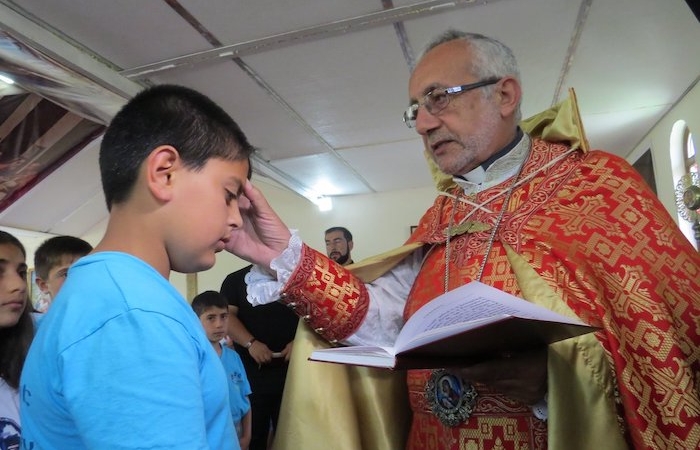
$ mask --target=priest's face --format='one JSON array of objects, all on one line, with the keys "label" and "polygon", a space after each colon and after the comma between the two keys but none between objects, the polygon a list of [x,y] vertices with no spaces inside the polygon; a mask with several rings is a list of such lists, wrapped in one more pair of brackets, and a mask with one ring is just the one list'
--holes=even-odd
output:
[{"label": "priest's face", "polygon": [[469,44],[461,40],[454,40],[439,45],[431,50],[421,59],[411,76],[409,87],[410,102],[421,104],[418,109],[415,126],[416,130],[423,138],[425,147],[439,168],[445,173],[454,175],[467,173],[475,168],[509,142],[498,138],[504,124],[495,94],[488,94],[492,89],[497,93],[501,81],[487,87],[482,87],[455,94],[448,94],[449,102],[442,110],[430,112],[422,103],[428,94],[438,89],[443,89],[483,81],[470,73],[472,55]]}]

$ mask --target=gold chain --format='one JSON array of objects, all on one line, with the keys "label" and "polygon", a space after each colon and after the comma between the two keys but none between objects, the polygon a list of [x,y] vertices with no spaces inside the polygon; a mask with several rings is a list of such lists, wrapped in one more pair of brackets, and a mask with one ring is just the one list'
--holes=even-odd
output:
[{"label": "gold chain", "polygon": [[[527,159],[527,155],[523,160],[518,171],[506,193],[506,198],[491,233],[488,243],[487,249],[482,261],[476,281],[481,281],[489,255],[492,249],[496,234],[507,208],[513,192],[521,175]],[[454,219],[460,193],[453,198],[453,207],[448,224],[446,240],[445,259],[444,293],[449,290],[449,260],[451,252],[450,244],[451,240],[452,228],[454,224]],[[498,197],[497,194],[491,201]],[[465,219],[472,215],[470,214]],[[472,213],[476,211],[475,208]]]}]

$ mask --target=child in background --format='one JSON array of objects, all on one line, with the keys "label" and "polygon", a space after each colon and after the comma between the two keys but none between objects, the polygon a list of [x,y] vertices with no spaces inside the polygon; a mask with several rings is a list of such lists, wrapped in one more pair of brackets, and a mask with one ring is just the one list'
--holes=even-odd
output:
[{"label": "child in background", "polygon": [[27,276],[26,253],[24,247],[16,237],[4,231],[0,231],[0,449],[15,450],[20,449],[20,419],[18,389],[22,367],[34,333],[34,328],[27,293]]},{"label": "child in background", "polygon": [[45,312],[65,281],[68,273],[68,269],[76,260],[92,251],[92,246],[87,242],[79,238],[71,236],[55,236],[44,241],[37,249],[34,255],[34,266],[37,285],[44,294],[47,301],[33,307],[39,312]]},{"label": "child in background", "polygon": [[23,448],[54,450],[111,449],[232,450],[239,449],[228,403],[228,387],[223,367],[186,300],[168,280],[171,270],[189,274],[211,268],[216,260],[216,253],[224,249],[234,230],[244,225],[237,200],[247,184],[252,147],[234,120],[208,97],[182,86],[157,85],[140,92],[117,113],[102,138],[99,159],[102,186],[110,216],[104,236],[92,253],[73,263],[70,274],[42,321],[26,359],[20,385]]},{"label": "child in background", "polygon": [[228,380],[231,411],[240,444],[242,450],[247,450],[251,437],[251,411],[249,397],[251,391],[244,367],[238,353],[220,342],[225,339],[228,320],[228,301],[223,295],[215,291],[206,291],[195,296],[192,302],[192,307],[199,318],[208,339],[219,356],[226,372]]}]

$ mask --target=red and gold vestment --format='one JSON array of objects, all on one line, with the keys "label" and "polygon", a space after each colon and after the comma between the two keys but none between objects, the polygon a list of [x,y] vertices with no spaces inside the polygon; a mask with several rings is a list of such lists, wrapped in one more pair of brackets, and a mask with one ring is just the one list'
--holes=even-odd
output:
[{"label": "red and gold vestment", "polygon": [[[549,427],[534,418],[527,406],[482,390],[475,414],[460,426],[452,428],[441,424],[426,408],[425,385],[431,371],[408,371],[407,382],[413,420],[407,446],[411,449],[427,448],[462,449],[475,448],[532,449],[549,448],[575,448],[583,442],[588,449],[596,439],[623,448],[626,442],[636,448],[695,448],[700,447],[700,257],[680,232],[670,216],[632,167],[620,158],[603,152],[568,151],[570,147],[535,139],[519,180],[526,180],[513,189],[486,262],[482,282],[598,326],[602,331],[549,346]],[[478,193],[467,203],[442,195],[424,215],[409,243],[430,247],[405,306],[405,318],[443,292],[446,269],[446,232],[449,223],[459,224],[465,216],[480,227],[451,237],[447,266],[450,289],[477,278],[491,235],[512,180]],[[345,338],[360,326],[369,300],[362,282],[348,271],[305,246],[300,265],[287,284],[284,301],[294,303],[315,331],[331,341]],[[459,198],[461,190],[455,186],[450,193]],[[486,206],[473,212],[473,203]],[[557,164],[541,169],[557,157]]]}]

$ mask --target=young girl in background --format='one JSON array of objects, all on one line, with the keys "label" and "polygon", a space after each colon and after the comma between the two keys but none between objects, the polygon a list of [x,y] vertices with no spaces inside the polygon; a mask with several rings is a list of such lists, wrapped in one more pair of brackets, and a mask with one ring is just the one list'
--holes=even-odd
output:
[{"label": "young girl in background", "polygon": [[0,231],[0,449],[19,449],[20,445],[19,401],[18,390],[21,370],[34,333],[34,327],[27,292],[27,276],[26,253],[24,247],[16,237],[4,231]]}]

